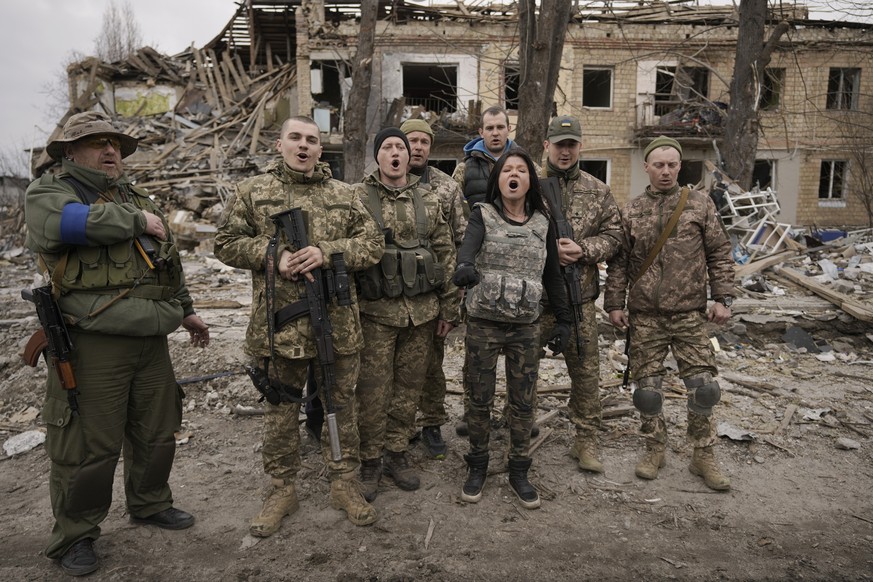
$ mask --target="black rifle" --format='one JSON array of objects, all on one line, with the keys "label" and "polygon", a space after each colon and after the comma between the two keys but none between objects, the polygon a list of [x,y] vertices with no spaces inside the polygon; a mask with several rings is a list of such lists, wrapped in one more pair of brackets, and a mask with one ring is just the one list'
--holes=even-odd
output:
[{"label": "black rifle", "polygon": [[630,325],[628,325],[626,332],[625,344],[624,353],[627,359],[623,374],[622,388],[625,389],[627,388],[629,383],[630,367],[630,354],[631,336],[631,332]]},{"label": "black rifle", "polygon": [[[580,280],[581,268],[577,261],[560,268],[567,288],[576,341],[577,355],[581,358],[583,340],[580,336],[579,325],[583,318],[582,309],[582,292]],[[550,178],[540,182],[544,186],[543,195],[549,207],[557,228],[558,238],[564,238],[575,240],[572,226],[566,218],[563,211],[562,198],[560,184],[557,178]]]},{"label": "black rifle", "polygon": [[[305,284],[310,321],[316,342],[317,354],[322,373],[322,380],[318,387],[326,413],[329,440],[333,461],[341,460],[341,451],[335,411],[331,396],[331,392],[336,382],[335,373],[335,363],[332,328],[327,311],[327,304],[331,296],[336,296],[338,305],[351,305],[349,281],[342,253],[335,253],[330,256],[334,266],[335,276],[323,276],[321,267],[309,271],[315,281],[311,281],[304,274],[300,275]],[[297,251],[310,246],[308,239],[302,210],[299,207],[270,216],[276,225],[284,232],[287,239]]]},{"label": "black rifle", "polygon": [[[73,414],[78,416],[79,412],[77,399],[78,391],[74,372],[70,358],[73,346],[60,309],[52,294],[52,289],[50,285],[21,291],[22,298],[35,304],[39,321],[45,337],[45,353],[47,362],[54,368],[62,388],[66,391],[69,404]],[[36,334],[30,341],[42,341]],[[30,365],[36,365],[35,361]]]}]

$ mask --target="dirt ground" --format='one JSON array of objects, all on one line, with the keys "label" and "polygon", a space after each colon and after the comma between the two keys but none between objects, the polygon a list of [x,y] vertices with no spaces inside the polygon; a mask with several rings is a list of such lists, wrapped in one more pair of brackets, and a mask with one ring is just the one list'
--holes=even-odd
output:
[{"label": "dirt ground", "polygon": [[[642,446],[628,393],[620,391],[621,336],[602,324],[601,347],[604,406],[617,415],[605,421],[601,437],[605,475],[583,474],[567,454],[573,438],[566,412],[568,378],[561,358],[542,361],[539,408],[544,438],[533,454],[532,480],[544,498],[541,510],[521,509],[508,487],[502,461],[507,436],[504,428],[493,439],[492,468],[481,503],[471,505],[460,502],[466,444],[451,428],[461,413],[459,372],[462,359],[462,328],[451,333],[446,364],[451,422],[443,431],[451,449],[445,461],[429,460],[419,442],[410,451],[423,481],[419,491],[405,492],[384,481],[375,503],[380,518],[373,526],[357,528],[329,506],[324,464],[313,443],[304,436],[303,467],[297,483],[302,506],[273,537],[260,541],[248,535],[248,522],[258,510],[267,485],[260,460],[261,417],[243,413],[260,406],[246,375],[185,384],[185,415],[171,483],[176,505],[196,515],[195,527],[178,533],[131,525],[124,507],[120,467],[116,478],[114,502],[95,547],[102,564],[93,580],[189,580],[193,581],[302,580],[329,581],[614,580],[873,580],[873,440],[873,385],[869,380],[873,357],[870,329],[796,289],[791,298],[743,299],[736,305],[734,322],[720,332],[723,399],[716,417],[752,440],[719,439],[717,457],[733,484],[729,493],[713,493],[686,469],[691,452],[685,440],[685,403],[680,380],[670,375],[666,410],[670,432],[667,465],[655,482],[636,479],[632,470]],[[0,461],[0,580],[55,580],[63,577],[60,568],[41,554],[53,522],[48,497],[49,460],[42,446]],[[186,345],[183,332],[170,336],[179,379],[237,370],[250,299],[247,275],[202,256],[191,256],[185,265],[200,315],[211,325],[212,345],[202,350]],[[25,367],[17,356],[36,321],[18,291],[32,283],[34,267],[26,257],[7,254],[0,264],[0,441],[41,426],[38,412],[46,369]],[[834,351],[815,355],[786,345],[781,336],[789,326],[799,326]]]}]

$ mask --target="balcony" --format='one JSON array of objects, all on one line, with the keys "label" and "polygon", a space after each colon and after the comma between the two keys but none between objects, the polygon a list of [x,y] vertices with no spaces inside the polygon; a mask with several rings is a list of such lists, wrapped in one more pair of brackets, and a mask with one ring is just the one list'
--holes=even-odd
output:
[{"label": "balcony", "polygon": [[649,138],[663,135],[677,139],[686,138],[703,138],[708,139],[722,136],[724,122],[728,106],[720,102],[689,101],[673,100],[665,98],[658,94],[644,94],[636,106],[636,117],[635,138]]}]

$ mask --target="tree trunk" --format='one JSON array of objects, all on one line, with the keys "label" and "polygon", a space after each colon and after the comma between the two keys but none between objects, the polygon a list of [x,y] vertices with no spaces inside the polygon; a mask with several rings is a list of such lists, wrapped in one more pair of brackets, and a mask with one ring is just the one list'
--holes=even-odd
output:
[{"label": "tree trunk", "polygon": [[529,152],[534,160],[538,162],[542,159],[544,141],[549,120],[553,110],[553,101],[559,73],[564,41],[570,17],[572,0],[544,0],[537,16],[535,0],[519,0],[519,48],[520,72],[519,95],[519,118],[516,130],[516,141]]},{"label": "tree trunk", "polygon": [[374,50],[378,5],[378,0],[362,0],[361,5],[361,20],[359,31],[357,50],[353,60],[352,85],[349,94],[347,106],[343,114],[344,140],[343,148],[344,160],[343,180],[350,184],[358,182],[362,179],[366,156],[367,132],[367,110],[370,96],[372,63]]},{"label": "tree trunk", "polygon": [[738,37],[733,77],[730,88],[730,102],[721,149],[725,172],[746,191],[751,188],[759,135],[758,112],[758,99],[764,79],[765,69],[780,37],[788,30],[788,23],[782,22],[774,28],[766,46],[764,42],[767,11],[767,0],[740,0]]}]

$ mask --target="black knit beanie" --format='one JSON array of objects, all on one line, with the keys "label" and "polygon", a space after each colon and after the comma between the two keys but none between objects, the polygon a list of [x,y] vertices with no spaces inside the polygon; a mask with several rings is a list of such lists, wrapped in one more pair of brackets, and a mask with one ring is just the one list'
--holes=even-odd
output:
[{"label": "black knit beanie", "polygon": [[411,150],[410,145],[406,136],[399,128],[393,127],[389,127],[380,131],[374,138],[374,158],[376,158],[379,150],[383,142],[390,137],[396,137],[401,138],[404,143],[408,153],[411,155]]}]

